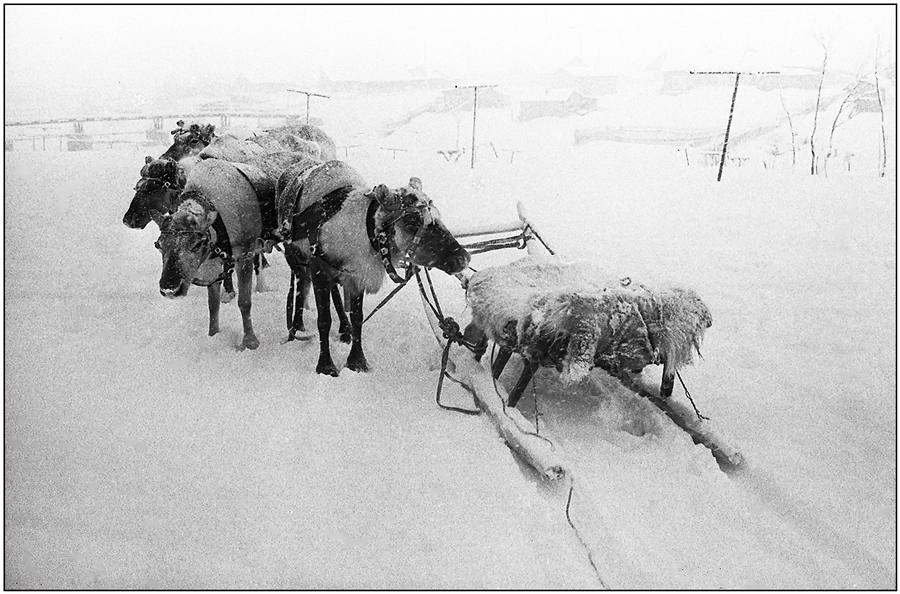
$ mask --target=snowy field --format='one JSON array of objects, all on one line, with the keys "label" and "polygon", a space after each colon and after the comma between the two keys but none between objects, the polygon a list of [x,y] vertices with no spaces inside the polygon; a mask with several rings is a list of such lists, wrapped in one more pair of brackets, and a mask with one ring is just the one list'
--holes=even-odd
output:
[{"label": "snowy field", "polygon": [[[874,161],[849,173],[810,177],[806,149],[794,174],[788,168],[728,167],[717,184],[714,167],[688,166],[675,147],[598,142],[573,145],[573,120],[542,119],[518,125],[501,109],[479,130],[500,152],[482,146],[477,167],[445,161],[434,149],[453,148],[457,120],[426,113],[387,138],[324,126],[340,147],[355,143],[348,160],[371,182],[398,186],[417,175],[451,227],[515,220],[515,202],[522,200],[548,240],[568,259],[588,259],[638,281],[674,281],[694,288],[713,311],[701,361],[681,373],[699,408],[748,458],[747,468],[727,474],[663,414],[596,370],[586,385],[564,391],[552,370],[542,370],[518,407],[530,418],[538,405],[541,431],[555,440],[575,472],[569,526],[565,513],[569,484],[544,483],[512,454],[487,419],[441,410],[434,402],[440,352],[414,288],[406,288],[364,326],[363,341],[373,373],[358,375],[343,369],[339,378],[316,376],[317,340],[283,344],[289,270],[278,253],[264,276],[270,291],[253,294],[253,321],[261,346],[241,353],[237,302],[222,306],[220,335],[207,337],[206,293],[197,287],[179,302],[161,298],[155,224],[138,232],[121,225],[146,152],[161,153],[165,146],[77,153],[16,151],[5,154],[5,588],[80,589],[376,588],[399,589],[896,589],[896,164],[889,161],[887,178],[876,177]],[[442,303],[457,319],[465,319],[463,293],[455,279],[436,273]],[[473,257],[474,269],[510,261],[524,253],[508,251]],[[471,395],[449,382],[442,401],[471,408]],[[342,364],[350,348],[332,339],[336,363]],[[501,380],[510,388],[518,370],[512,364]],[[365,301],[368,312],[391,287]],[[644,373],[656,382],[661,369],[651,366]],[[411,149],[393,156],[384,146]],[[678,384],[672,398],[687,402]],[[471,132],[463,115],[462,138]]]}]

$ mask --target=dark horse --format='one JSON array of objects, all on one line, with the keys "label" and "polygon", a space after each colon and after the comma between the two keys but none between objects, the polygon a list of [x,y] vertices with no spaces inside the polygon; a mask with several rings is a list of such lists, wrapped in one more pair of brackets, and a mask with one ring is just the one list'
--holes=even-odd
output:
[{"label": "dark horse", "polygon": [[387,274],[398,280],[395,265],[435,267],[449,274],[457,274],[468,266],[470,257],[443,224],[431,200],[423,193],[420,179],[412,178],[407,186],[392,190],[382,184],[368,191],[362,178],[345,163],[334,160],[301,170],[298,166],[285,171],[278,183],[277,202],[285,241],[291,243],[309,266],[317,305],[320,354],[316,369],[318,373],[337,376],[338,372],[330,353],[329,335],[331,324],[329,296],[338,283],[343,286],[350,317],[352,343],[346,366],[353,371],[368,371],[369,367],[361,343],[364,293],[378,293]]},{"label": "dark horse", "polygon": [[170,159],[157,159],[147,156],[140,173],[141,177],[134,187],[135,194],[123,218],[123,224],[129,228],[142,229],[152,220],[152,213],[164,214],[173,212],[174,201],[184,188],[187,179],[186,166]]}]

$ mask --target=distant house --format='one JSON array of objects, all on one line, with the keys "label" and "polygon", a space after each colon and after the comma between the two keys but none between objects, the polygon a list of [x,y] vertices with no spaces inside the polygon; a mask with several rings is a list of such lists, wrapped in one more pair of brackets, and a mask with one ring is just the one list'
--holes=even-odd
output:
[{"label": "distant house", "polygon": [[882,108],[879,101],[877,88],[873,81],[866,80],[860,82],[851,106],[851,115],[855,115],[859,113],[873,112],[878,113]]},{"label": "distant house", "polygon": [[568,66],[558,69],[551,74],[548,79],[551,85],[556,88],[570,88],[586,96],[598,96],[616,93],[618,86],[618,76],[599,73],[590,67],[580,64],[573,64]]},{"label": "distant house", "polygon": [[586,96],[573,89],[552,89],[529,94],[520,98],[520,105],[519,120],[523,121],[543,117],[562,117],[578,113],[584,113],[597,107],[597,102],[595,98]]},{"label": "distant house", "polygon": [[779,88],[817,89],[822,73],[815,67],[791,66],[783,66],[784,60],[781,56],[763,55],[758,52],[745,52],[740,55],[732,56],[710,52],[675,52],[657,57],[650,68],[660,77],[660,94],[678,94],[705,87],[733,87],[736,77],[735,72],[742,72],[741,84],[755,87],[763,91],[775,90]]},{"label": "distant house", "polygon": [[814,68],[787,67],[776,69],[780,74],[765,74],[742,77],[741,82],[746,83],[763,91],[782,89],[795,89],[816,90],[821,80],[821,71]]}]

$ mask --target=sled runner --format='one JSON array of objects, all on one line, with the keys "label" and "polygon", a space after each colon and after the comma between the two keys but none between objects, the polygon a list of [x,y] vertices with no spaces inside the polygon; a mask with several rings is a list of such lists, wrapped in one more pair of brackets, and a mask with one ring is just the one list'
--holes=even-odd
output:
[{"label": "sled runner", "polygon": [[[489,237],[463,247],[473,254],[510,247],[527,248],[528,256],[509,264],[481,269],[462,280],[473,321],[461,335],[452,318],[444,318],[432,289],[431,298],[419,282],[425,309],[439,343],[446,341],[443,374],[472,390],[479,408],[488,413],[511,448],[547,478],[557,479],[568,473],[560,450],[514,408],[539,366],[555,367],[564,385],[578,382],[599,366],[632,392],[649,400],[697,443],[709,448],[723,469],[738,468],[744,461],[740,453],[717,435],[699,413],[669,399],[679,370],[691,362],[713,317],[696,292],[684,287],[643,285],[628,278],[615,277],[590,264],[562,262],[538,232],[520,202],[518,223],[502,226],[475,228],[456,234],[456,238]],[[513,354],[521,356],[525,365],[515,386],[508,395],[497,380]],[[658,388],[649,387],[640,379],[640,371],[648,365],[663,365],[662,381]],[[481,360],[490,340],[500,352],[488,368]],[[449,344],[456,342],[474,351],[474,358],[457,350],[451,358]]]}]

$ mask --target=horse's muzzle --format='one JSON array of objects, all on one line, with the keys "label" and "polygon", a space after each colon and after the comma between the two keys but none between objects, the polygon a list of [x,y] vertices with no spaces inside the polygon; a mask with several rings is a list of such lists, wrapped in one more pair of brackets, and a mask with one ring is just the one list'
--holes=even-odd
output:
[{"label": "horse's muzzle", "polygon": [[160,285],[160,294],[164,297],[172,299],[186,296],[189,288],[189,284],[183,281],[179,281],[175,287],[165,286]]},{"label": "horse's muzzle", "polygon": [[437,265],[437,268],[451,275],[461,272],[467,268],[470,262],[471,257],[466,250],[460,247],[458,251],[451,256],[445,259]]},{"label": "horse's muzzle", "polygon": [[124,215],[122,222],[126,227],[134,229],[144,229],[149,223],[151,219],[149,216],[142,217],[133,213],[129,212]]}]

